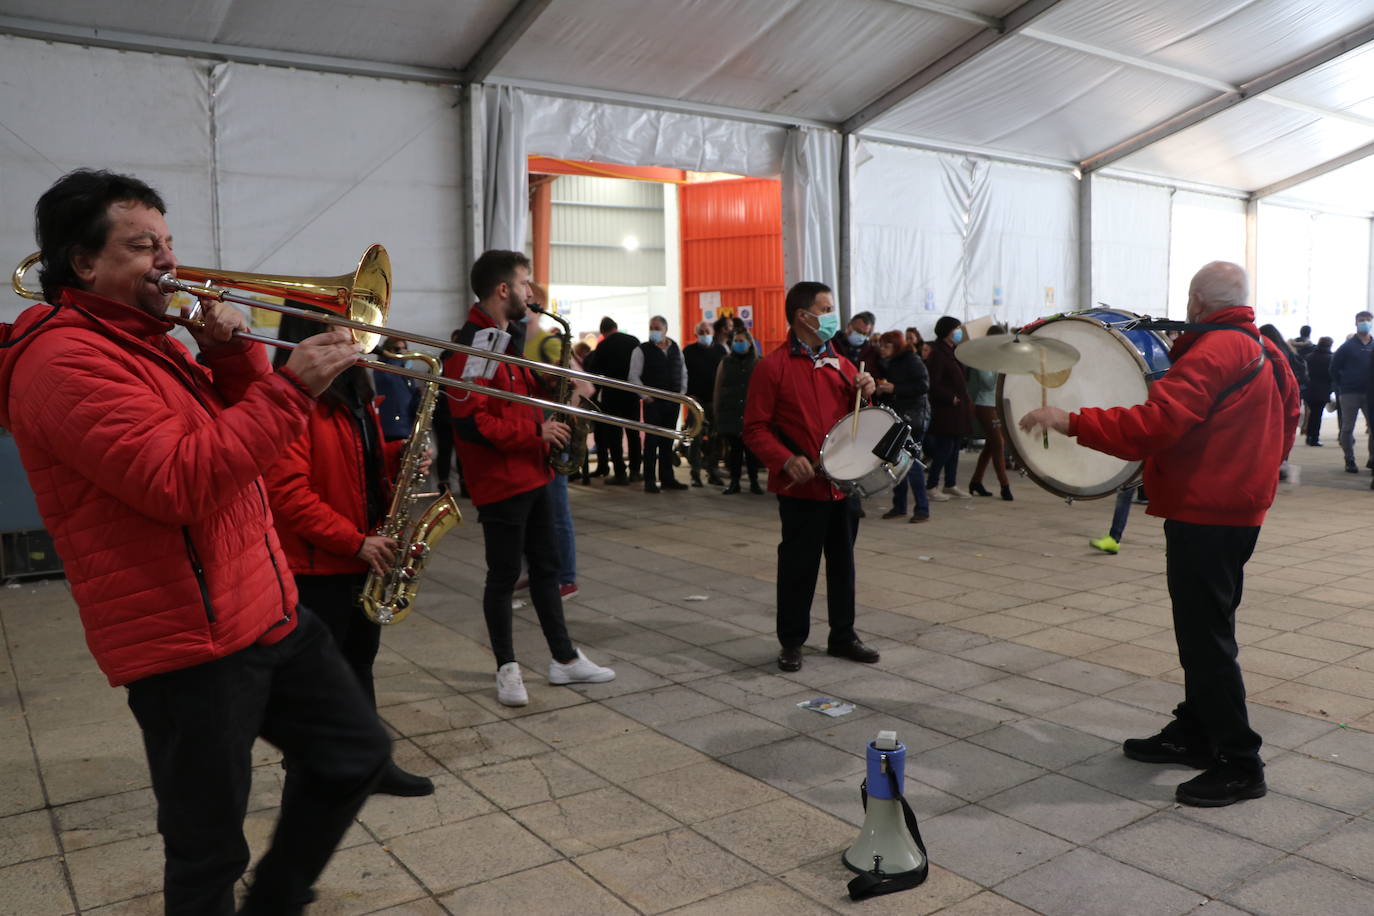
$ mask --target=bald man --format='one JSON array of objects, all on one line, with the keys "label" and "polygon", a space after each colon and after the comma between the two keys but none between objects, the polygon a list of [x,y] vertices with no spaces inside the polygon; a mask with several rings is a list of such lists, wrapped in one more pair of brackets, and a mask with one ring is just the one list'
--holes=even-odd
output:
[{"label": "bald man", "polygon": [[1293,444],[1299,412],[1298,386],[1284,355],[1257,331],[1248,301],[1246,271],[1230,262],[1212,262],[1195,274],[1190,286],[1186,328],[1171,350],[1172,369],[1153,385],[1144,405],[1103,409],[1087,408],[1072,414],[1051,406],[1026,413],[1019,425],[1028,432],[1044,427],[1078,439],[1079,444],[1128,460],[1144,460],[1144,482],[1151,499],[1147,513],[1165,518],[1166,571],[1180,660],[1185,676],[1185,699],[1174,711],[1174,719],[1156,736],[1125,741],[1122,752],[1133,760],[1189,766],[1205,771],[1176,788],[1179,803],[1215,808],[1266,794],[1260,754],[1261,738],[1249,725],[1235,634],[1235,613],[1241,601],[1243,567],[1253,552],[1264,516],[1276,493],[1279,466]]}]

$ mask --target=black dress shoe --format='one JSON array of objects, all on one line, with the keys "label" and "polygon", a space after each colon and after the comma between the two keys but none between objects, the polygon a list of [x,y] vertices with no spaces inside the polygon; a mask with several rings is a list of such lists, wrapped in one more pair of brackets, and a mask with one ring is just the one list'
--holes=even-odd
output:
[{"label": "black dress shoe", "polygon": [[732,481],[729,485],[722,490],[723,495],[733,495],[741,493],[741,489],[738,481]]},{"label": "black dress shoe", "polygon": [[1000,491],[1001,499],[1005,501],[1013,501],[1014,498],[1009,485],[1007,486],[1002,486]]},{"label": "black dress shoe", "polygon": [[1150,763],[1173,764],[1203,769],[1213,766],[1216,761],[1216,754],[1208,748],[1199,747],[1179,734],[1177,727],[1166,726],[1161,732],[1151,737],[1126,739],[1122,746],[1123,754],[1130,759]]},{"label": "black dress shoe", "polygon": [[1242,800],[1262,797],[1268,792],[1262,768],[1244,767],[1221,759],[1206,771],[1178,786],[1176,790],[1176,798],[1180,803],[1197,807],[1220,807],[1230,805]]},{"label": "black dress shoe", "polygon": [[703,487],[702,479],[698,473],[692,473],[690,480],[691,486],[695,488],[699,488]]},{"label": "black dress shoe", "polygon": [[724,482],[718,474],[714,472],[708,472],[707,479],[707,483],[713,486],[721,486]]},{"label": "black dress shoe", "polygon": [[670,478],[669,479],[662,481],[660,485],[663,490],[687,490],[688,486],[674,479]]},{"label": "black dress shoe", "polygon": [[979,481],[975,483],[970,483],[968,490],[971,494],[990,498],[991,494]]},{"label": "black dress shoe", "polygon": [[660,493],[660,487],[652,482],[644,482],[644,492],[654,494]]},{"label": "black dress shoe", "polygon": [[380,781],[374,789],[372,794],[382,794],[405,797],[418,797],[432,795],[435,790],[433,782],[429,778],[409,773],[403,770],[392,761],[388,765]]},{"label": "black dress shoe", "polygon": [[787,672],[795,672],[800,670],[802,666],[802,656],[801,647],[783,647],[780,652],[777,663],[780,671]]},{"label": "black dress shoe", "polygon": [[604,485],[613,486],[625,486],[629,484],[628,478],[625,475],[621,474],[613,477],[607,477],[604,482]]},{"label": "black dress shoe", "polygon": [[643,478],[641,472],[637,470],[631,470],[628,477],[630,483],[640,482]]},{"label": "black dress shoe", "polygon": [[765,491],[756,479],[750,481],[750,493],[756,495],[763,495]]},{"label": "black dress shoe", "polygon": [[878,662],[880,658],[879,652],[867,646],[857,638],[843,644],[832,644],[827,647],[827,654],[836,657],[844,658],[852,661],[869,664]]}]

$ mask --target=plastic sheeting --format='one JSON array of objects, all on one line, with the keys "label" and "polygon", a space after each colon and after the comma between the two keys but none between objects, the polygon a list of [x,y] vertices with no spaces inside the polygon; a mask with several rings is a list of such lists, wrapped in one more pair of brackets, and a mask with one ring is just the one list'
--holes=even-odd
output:
[{"label": "plastic sheeting", "polygon": [[524,250],[530,207],[523,104],[524,94],[519,90],[502,86],[484,87],[482,94],[482,117],[477,132],[483,147],[484,166],[482,176],[484,249]]},{"label": "plastic sheeting", "polygon": [[[1242,200],[1177,190],[1173,195],[1169,231],[1169,291],[1168,318],[1181,320],[1186,317],[1189,284],[1193,276],[1204,264],[1218,259],[1244,265],[1246,261],[1246,227],[1245,204]],[[1276,264],[1287,257],[1283,251],[1275,251]],[[1261,275],[1265,272],[1266,259],[1261,258]]]},{"label": "plastic sheeting", "polygon": [[1294,336],[1302,324],[1312,325],[1314,337],[1328,335],[1340,341],[1353,330],[1355,312],[1368,308],[1370,221],[1362,218],[1344,217],[1275,205],[1261,205],[1258,219],[1260,267],[1256,278],[1257,292],[1255,307],[1259,323],[1275,323],[1286,336]]},{"label": "plastic sheeting", "polygon": [[[838,291],[839,180],[842,139],[835,132],[808,128],[795,128],[789,131],[782,171],[782,201],[784,276],[787,287],[801,280],[820,281]],[[845,315],[852,314],[846,302],[838,304]]]},{"label": "plastic sheeting", "polygon": [[1165,187],[1097,177],[1092,184],[1092,244],[1093,278],[1092,300],[1137,313],[1161,317],[1168,313],[1169,245],[1173,190]]},{"label": "plastic sheeting", "polygon": [[759,177],[775,177],[781,173],[787,132],[785,128],[741,121],[528,93],[523,104],[527,151],[531,154],[632,165],[650,165],[711,172],[716,171]]}]

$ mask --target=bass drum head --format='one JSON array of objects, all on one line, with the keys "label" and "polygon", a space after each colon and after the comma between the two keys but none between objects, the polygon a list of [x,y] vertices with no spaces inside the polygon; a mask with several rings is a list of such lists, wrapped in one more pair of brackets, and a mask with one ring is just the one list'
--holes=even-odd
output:
[{"label": "bass drum head", "polygon": [[[1022,467],[1043,488],[1068,499],[1094,499],[1114,494],[1138,478],[1142,462],[1125,460],[1079,445],[1074,438],[1050,432],[1046,449],[1043,431],[1027,434],[1016,425],[1022,416],[1041,405],[1042,387],[1033,374],[999,375],[997,396],[998,410],[1008,439]],[[1082,356],[1062,386],[1044,389],[1047,404],[1074,413],[1085,407],[1106,408],[1142,404],[1148,397],[1147,367],[1136,346],[1120,333],[1086,317],[1063,316],[1040,323],[1022,337],[1047,337],[1073,345]]]}]

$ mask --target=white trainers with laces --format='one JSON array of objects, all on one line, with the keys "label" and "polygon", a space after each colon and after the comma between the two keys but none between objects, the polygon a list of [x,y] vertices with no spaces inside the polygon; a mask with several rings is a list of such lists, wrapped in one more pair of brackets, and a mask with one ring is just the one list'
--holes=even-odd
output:
[{"label": "white trainers with laces", "polygon": [[602,683],[614,679],[615,673],[613,669],[596,665],[587,658],[581,649],[576,649],[577,655],[573,661],[566,663],[550,660],[548,675],[549,684],[564,685],[575,683]]},{"label": "white trainers with laces", "polygon": [[524,706],[528,704],[528,697],[518,662],[511,662],[503,665],[499,668],[496,677],[498,701],[503,705],[514,707]]},{"label": "white trainers with laces", "polygon": [[937,502],[949,501],[950,497],[947,493],[931,489],[927,494],[929,500]]},{"label": "white trainers with laces", "polygon": [[961,499],[972,499],[971,494],[955,486],[947,486],[942,489],[942,493],[954,498]]}]

